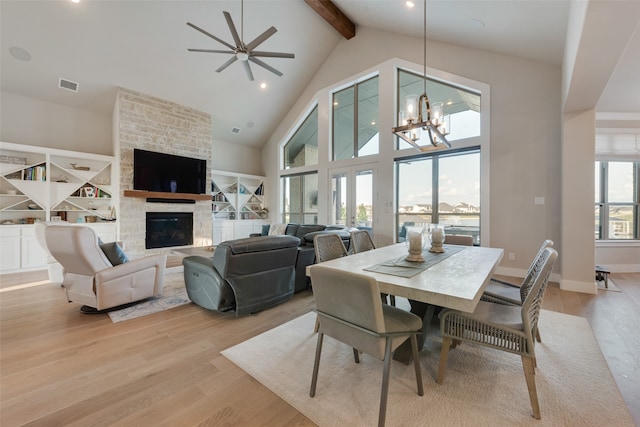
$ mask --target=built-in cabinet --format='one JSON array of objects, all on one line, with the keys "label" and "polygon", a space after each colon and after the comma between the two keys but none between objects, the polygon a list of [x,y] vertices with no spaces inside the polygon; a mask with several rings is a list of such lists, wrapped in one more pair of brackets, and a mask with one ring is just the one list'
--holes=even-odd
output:
[{"label": "built-in cabinet", "polygon": [[219,220],[214,219],[213,224],[213,245],[217,245],[224,241],[248,237],[253,233],[260,233],[262,230],[262,225],[270,223],[266,220]]},{"label": "built-in cabinet", "polygon": [[90,225],[105,242],[116,240],[117,235],[114,211],[116,194],[111,182],[116,182],[114,157],[0,142],[0,273],[13,271],[46,268],[47,258],[35,235],[35,222],[56,220]]},{"label": "built-in cabinet", "polygon": [[47,221],[56,218],[70,222],[99,221],[110,221],[115,219],[112,182],[115,182],[114,173],[114,157],[7,143],[0,143],[0,224],[30,224],[36,221]]},{"label": "built-in cabinet", "polygon": [[266,219],[268,215],[264,203],[264,183],[265,177],[227,172],[219,171],[212,171],[212,210],[214,219],[243,220],[247,220]]},{"label": "built-in cabinet", "polygon": [[247,237],[251,234],[261,232],[263,224],[268,224],[268,212],[264,203],[264,181],[266,177],[213,170],[212,175],[212,206],[213,228],[213,244],[216,245],[223,241]]},{"label": "built-in cabinet", "polygon": [[6,226],[0,227],[0,272],[6,272],[24,270],[32,270],[46,267],[46,253],[40,245],[35,235],[35,229],[33,225],[26,225],[24,226]]}]

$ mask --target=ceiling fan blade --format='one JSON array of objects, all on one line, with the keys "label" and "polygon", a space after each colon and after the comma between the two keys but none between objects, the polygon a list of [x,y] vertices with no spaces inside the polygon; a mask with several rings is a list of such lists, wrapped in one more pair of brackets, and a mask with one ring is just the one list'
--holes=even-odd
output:
[{"label": "ceiling fan blade", "polygon": [[276,28],[272,26],[248,44],[246,46],[247,51],[251,51],[262,43],[267,39],[277,32]]},{"label": "ceiling fan blade", "polygon": [[286,58],[295,58],[295,55],[291,53],[268,52],[265,51],[253,51],[250,53],[254,56],[259,57],[267,57]]},{"label": "ceiling fan blade", "polygon": [[244,67],[248,77],[250,81],[253,81],[254,79],[250,66],[248,61],[242,61]]},{"label": "ceiling fan blade", "polygon": [[249,60],[260,66],[270,71],[279,76],[281,76],[284,74],[260,60],[250,55]]},{"label": "ceiling fan blade", "polygon": [[221,66],[217,69],[215,71],[219,73],[222,71],[237,60],[237,58],[235,55],[227,61]]},{"label": "ceiling fan blade", "polygon": [[231,33],[235,43],[238,48],[242,47],[242,42],[239,36],[237,31],[230,14],[228,12],[224,11],[223,13]]},{"label": "ceiling fan blade", "polygon": [[199,52],[214,53],[218,53],[235,54],[235,52],[231,51],[220,50],[200,49],[192,49],[188,48],[187,50],[191,52]]},{"label": "ceiling fan blade", "polygon": [[193,24],[187,21],[187,25],[204,34],[222,44],[228,47],[228,48],[232,50],[236,49],[236,46],[234,46],[220,39],[206,31]]}]

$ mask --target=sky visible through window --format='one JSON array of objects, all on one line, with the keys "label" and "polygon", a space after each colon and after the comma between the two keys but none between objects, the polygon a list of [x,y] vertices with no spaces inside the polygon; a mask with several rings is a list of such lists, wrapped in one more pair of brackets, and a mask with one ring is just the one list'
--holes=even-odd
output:
[{"label": "sky visible through window", "polygon": [[[439,182],[440,186],[439,201],[453,205],[460,203],[466,203],[478,207],[480,203],[480,169],[479,153],[440,158]],[[431,176],[431,161],[425,160],[419,160],[409,163],[401,169],[401,185],[398,202],[400,206],[412,206],[418,204],[431,204],[432,199]]]}]

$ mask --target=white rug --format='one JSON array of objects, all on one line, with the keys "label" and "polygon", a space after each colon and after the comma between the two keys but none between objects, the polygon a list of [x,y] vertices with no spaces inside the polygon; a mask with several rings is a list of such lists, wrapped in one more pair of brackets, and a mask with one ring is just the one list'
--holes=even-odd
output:
[{"label": "white rug", "polygon": [[165,274],[162,296],[151,298],[140,303],[120,310],[114,311],[108,313],[113,323],[122,322],[177,307],[191,302],[187,295],[182,269],[178,272]]},{"label": "white rug", "polygon": [[[433,329],[420,356],[425,392],[423,397],[417,396],[414,367],[392,362],[387,415],[387,426],[455,425],[460,426],[634,426],[633,422],[586,319],[543,310],[541,315],[540,328],[543,342],[536,347],[537,360],[536,381],[542,417],[540,421],[533,418],[520,357],[510,354],[466,343],[450,351],[444,384],[435,383],[441,342],[438,331]],[[222,352],[228,358],[319,426],[371,426],[377,424],[383,362],[364,355],[359,366],[354,363],[351,349],[326,336],[324,341],[316,397],[310,399],[309,392],[317,335],[313,333],[315,313],[309,313]]]}]

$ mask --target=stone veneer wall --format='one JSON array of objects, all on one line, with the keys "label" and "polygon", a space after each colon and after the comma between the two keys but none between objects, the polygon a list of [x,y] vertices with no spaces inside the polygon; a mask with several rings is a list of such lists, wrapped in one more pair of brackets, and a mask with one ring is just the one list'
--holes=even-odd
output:
[{"label": "stone veneer wall", "polygon": [[[212,148],[211,116],[206,113],[174,103],[126,89],[120,88],[118,92],[114,114],[114,134],[116,145],[116,153],[120,159],[119,172],[120,196],[118,217],[119,227],[119,240],[123,242],[127,253],[133,258],[139,258],[149,254],[170,252],[170,248],[145,250],[146,212],[193,212],[194,246],[212,245],[212,224],[211,201],[198,201],[194,204],[160,203],[147,203],[145,198],[124,197],[123,191],[133,189],[133,148],[135,148],[207,160],[207,170],[211,170]],[[208,173],[206,188],[209,194],[211,186],[211,175]]]}]

